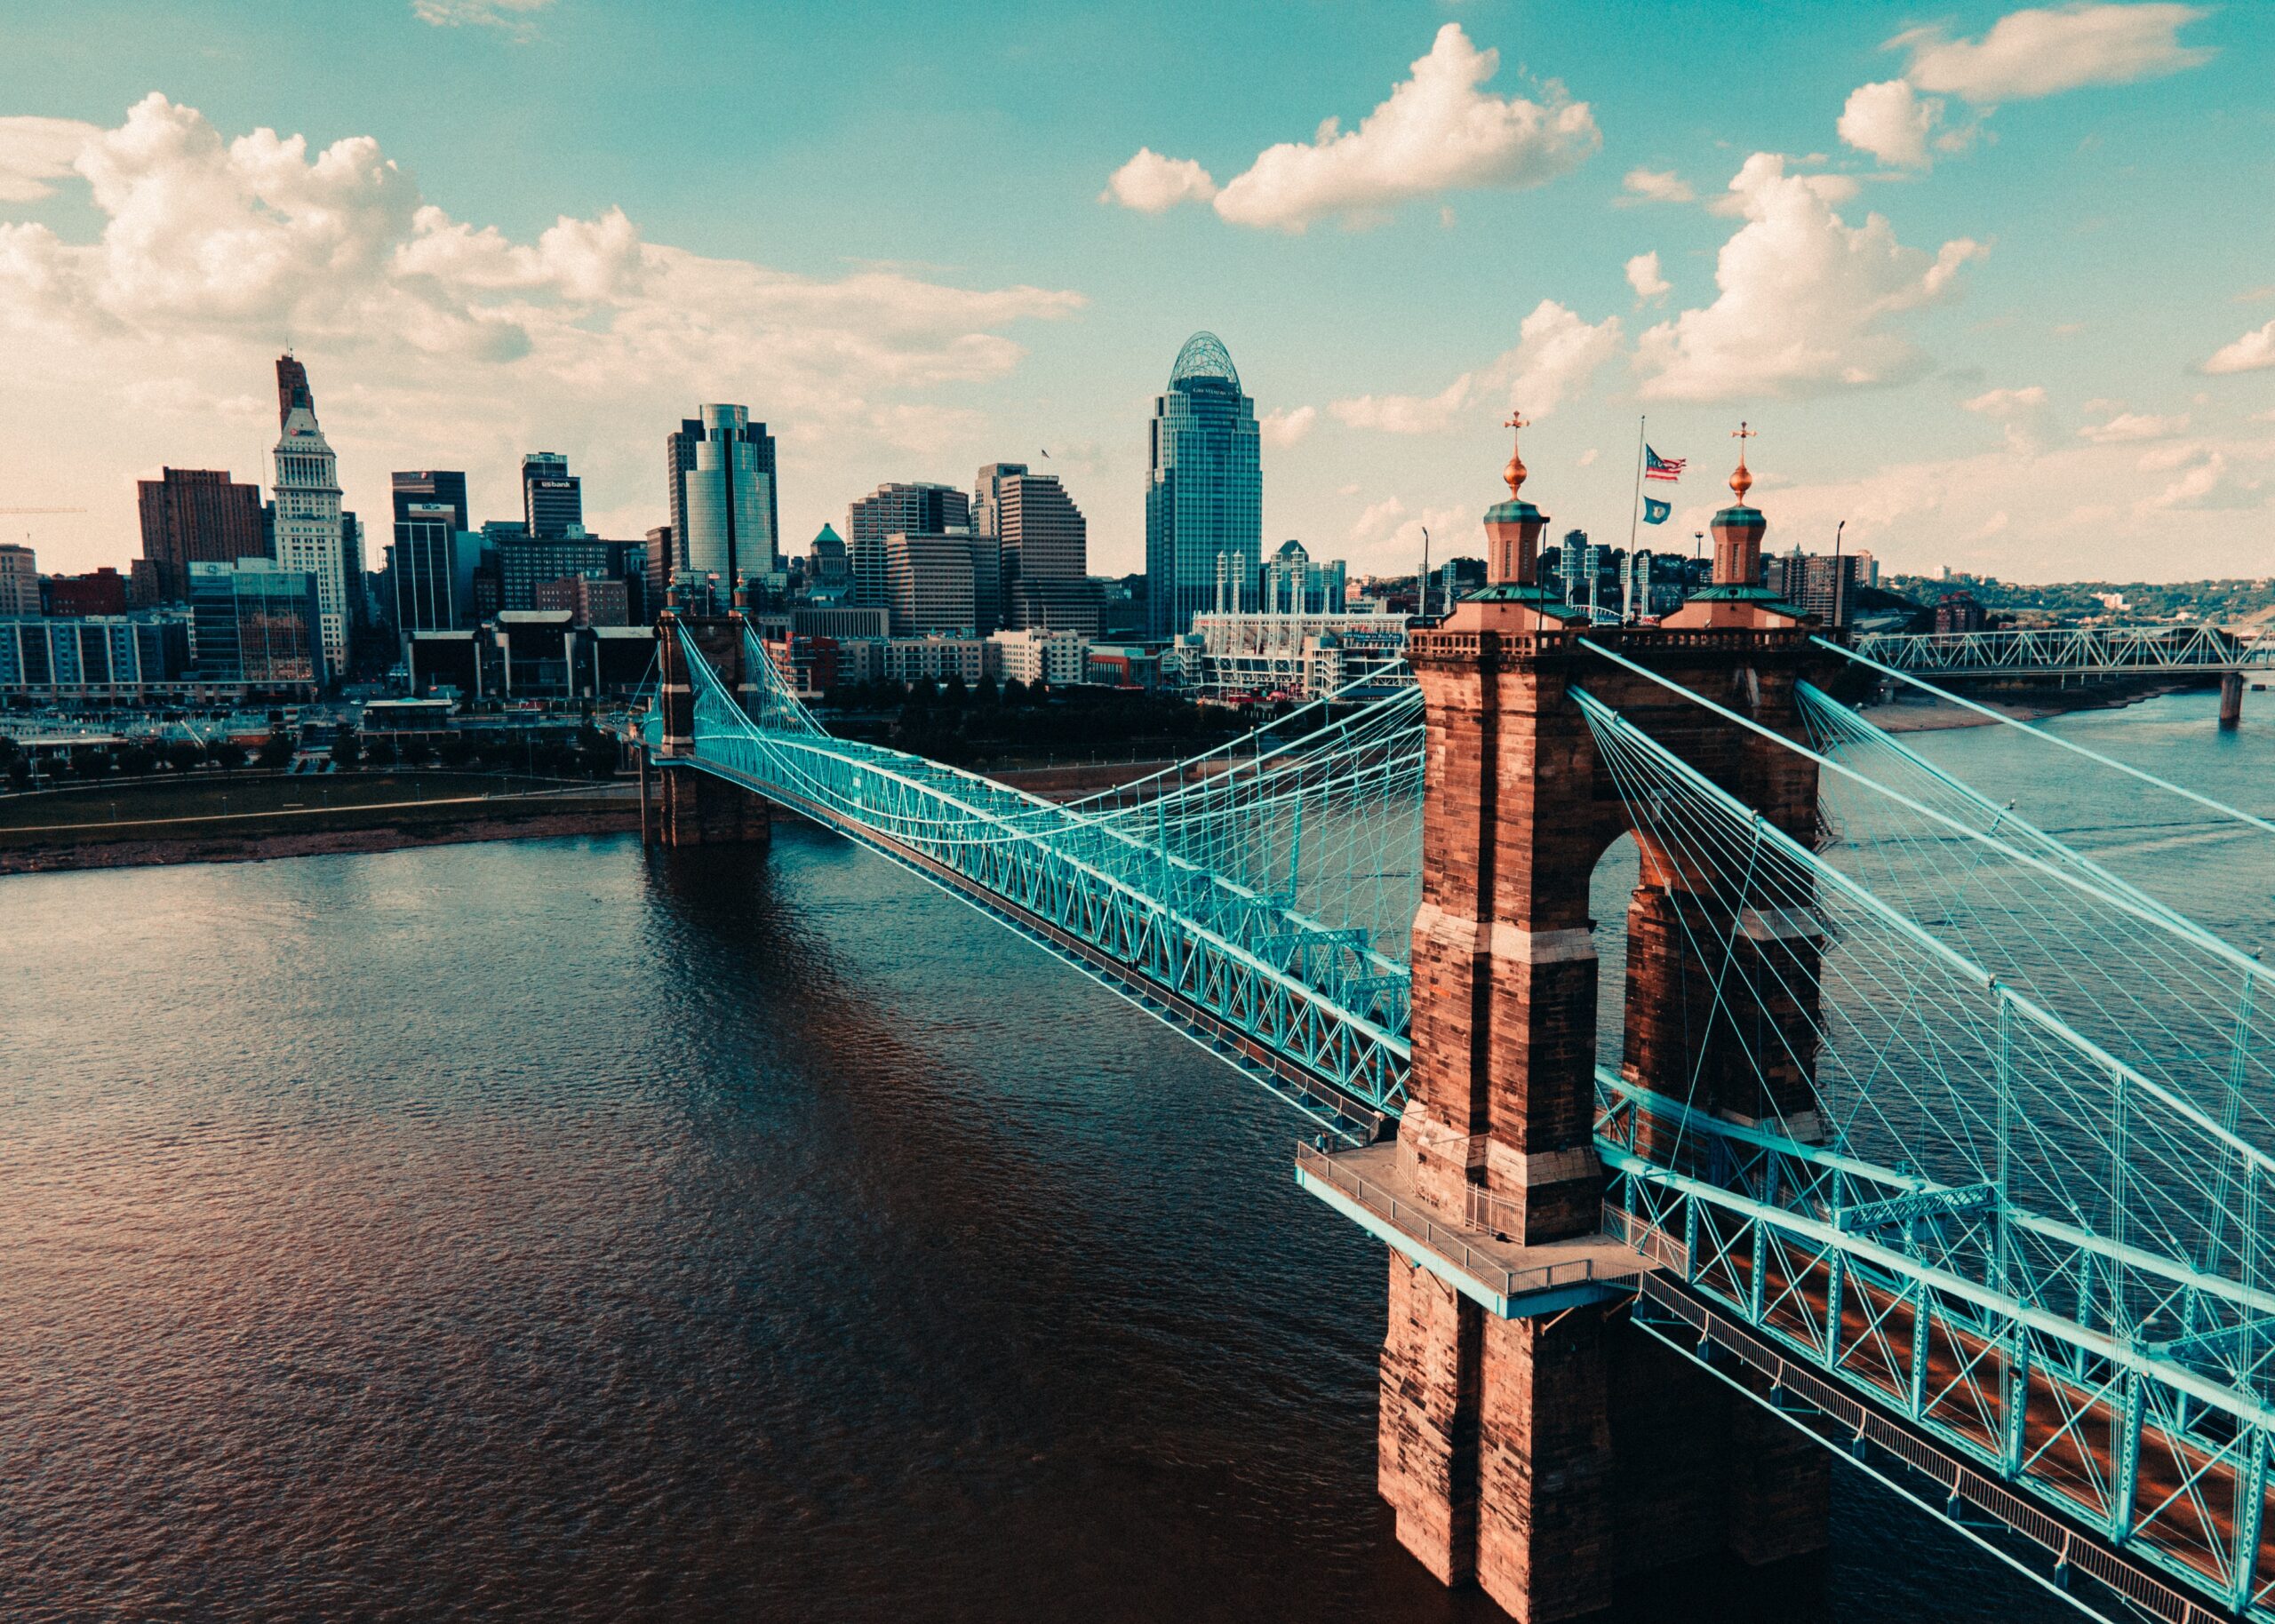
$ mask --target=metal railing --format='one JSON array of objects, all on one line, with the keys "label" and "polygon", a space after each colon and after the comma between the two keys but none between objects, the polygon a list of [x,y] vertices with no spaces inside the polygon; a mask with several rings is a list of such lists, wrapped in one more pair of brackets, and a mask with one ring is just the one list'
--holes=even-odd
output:
[{"label": "metal railing", "polygon": [[1338,1162],[1335,1155],[1298,1141],[1296,1158],[1299,1169],[1390,1223],[1395,1230],[1457,1264],[1469,1274],[1505,1298],[1556,1288],[1596,1283],[1632,1285],[1644,1271],[1641,1267],[1608,1265],[1589,1257],[1512,1270],[1472,1244],[1476,1232],[1450,1227],[1436,1208],[1409,1197],[1401,1197]]}]

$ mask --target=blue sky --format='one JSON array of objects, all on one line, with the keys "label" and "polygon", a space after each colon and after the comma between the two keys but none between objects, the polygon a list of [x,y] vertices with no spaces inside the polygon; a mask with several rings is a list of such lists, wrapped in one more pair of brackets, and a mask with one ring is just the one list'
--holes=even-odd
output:
[{"label": "blue sky", "polygon": [[274,430],[267,362],[288,340],[307,362],[353,506],[378,516],[391,467],[466,466],[482,515],[511,514],[522,449],[569,452],[601,529],[632,536],[662,520],[661,437],[701,399],[744,401],[783,435],[783,527],[794,545],[882,479],[969,480],[982,460],[1050,458],[1090,519],[1094,568],[1137,568],[1147,404],[1187,332],[1217,330],[1268,421],[1265,529],[1369,570],[1410,568],[1425,523],[1440,548],[1477,552],[1513,401],[1529,415],[1528,493],[1566,524],[1624,542],[1639,412],[1659,451],[1694,459],[1661,545],[1682,545],[1717,501],[1736,419],[1749,418],[1771,545],[1824,545],[1836,521],[1895,568],[1961,567],[2035,579],[2275,571],[2275,58],[2250,5],[1657,5],[1649,11],[1584,4],[630,6],[594,0],[363,0],[325,7],[1,4],[0,15],[0,328],[21,370],[0,399],[0,506],[85,506],[86,516],[0,521],[56,569],[124,561],[135,551],[132,482],[165,464],[255,469]]}]

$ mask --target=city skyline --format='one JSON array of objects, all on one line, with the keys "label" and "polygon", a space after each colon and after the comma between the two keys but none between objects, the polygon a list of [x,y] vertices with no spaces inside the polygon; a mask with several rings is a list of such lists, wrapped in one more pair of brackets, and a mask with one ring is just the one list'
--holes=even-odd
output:
[{"label": "city skyline", "polygon": [[[1264,531],[1371,572],[1413,568],[1421,529],[1467,553],[1509,405],[1536,419],[1535,490],[1556,522],[1624,541],[1638,412],[1661,450],[1694,458],[1666,536],[1703,528],[1728,427],[1742,412],[1767,429],[1755,460],[1784,544],[1823,545],[1838,518],[1891,569],[2122,579],[2265,574],[2275,458],[2275,223],[2223,203],[2269,179],[2270,52],[2240,7],[1965,5],[1933,24],[1898,6],[1852,7],[1838,36],[1752,26],[1740,7],[1688,7],[1680,49],[1577,7],[1399,6],[1292,29],[1280,7],[1110,26],[1106,12],[911,23],[866,56],[843,50],[850,19],[682,19],[655,29],[577,1],[420,5],[286,25],[220,4],[154,27],[92,30],[87,13],[21,22],[0,82],[0,318],[20,347],[26,381],[0,410],[0,504],[90,509],[9,529],[54,569],[89,569],[133,551],[135,481],[198,466],[267,486],[259,368],[286,343],[321,373],[348,509],[373,513],[392,468],[466,466],[483,510],[503,513],[523,452],[552,447],[583,475],[595,533],[635,536],[662,521],[653,439],[694,400],[745,402],[780,435],[782,532],[808,536],[865,490],[1012,457],[1061,474],[1085,507],[1101,573],[1143,567],[1144,408],[1176,343],[1207,327],[1238,354],[1264,432]],[[867,110],[884,83],[935,136],[914,155]],[[746,108],[734,69],[802,86],[796,112]],[[1022,231],[972,233],[993,187],[1017,189]],[[410,118],[389,91],[409,71],[436,85],[439,115]],[[1128,95],[1095,106],[1070,88],[1106,60]],[[989,71],[918,84],[917,67],[959,50]],[[587,130],[582,88],[633,88]],[[726,117],[734,139],[679,140]]]}]

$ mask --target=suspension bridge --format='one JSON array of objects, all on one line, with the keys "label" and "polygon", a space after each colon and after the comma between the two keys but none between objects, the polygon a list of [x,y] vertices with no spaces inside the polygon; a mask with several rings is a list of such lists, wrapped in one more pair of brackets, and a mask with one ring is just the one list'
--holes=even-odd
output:
[{"label": "suspension bridge", "polygon": [[[1872,726],[1831,693],[1855,656],[1756,585],[1762,523],[1742,463],[1718,519],[1715,583],[1656,629],[1589,626],[1536,584],[1539,513],[1512,457],[1509,498],[1486,514],[1492,584],[1409,646],[1413,684],[1363,704],[1330,698],[1152,777],[1066,804],[826,730],[741,617],[663,617],[659,695],[643,731],[643,804],[664,844],[763,839],[772,808],[802,814],[939,885],[1200,1043],[1301,1114],[1297,1181],[1389,1249],[1379,1478],[1404,1545],[1446,1582],[1474,1581],[1520,1620],[1570,1618],[1604,1605],[1622,1574],[1720,1549],[1763,1563],[1823,1547],[1831,1461],[1846,1459],[2046,1587],[2109,1617],[2275,1619],[2265,1510],[2275,1429],[2275,1058],[2257,1031],[2268,970],[2143,890]],[[1590,917],[1602,862],[1632,864],[1624,930]]]}]

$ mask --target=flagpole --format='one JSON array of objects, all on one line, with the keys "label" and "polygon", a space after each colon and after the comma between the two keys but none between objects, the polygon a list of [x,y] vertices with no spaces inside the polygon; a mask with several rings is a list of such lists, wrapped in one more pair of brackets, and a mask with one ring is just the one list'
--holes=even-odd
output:
[{"label": "flagpole", "polygon": [[1635,461],[1634,498],[1631,509],[1631,531],[1629,553],[1631,557],[1635,548],[1640,514],[1640,490],[1643,469],[1647,418],[1639,415],[1638,446]]}]

